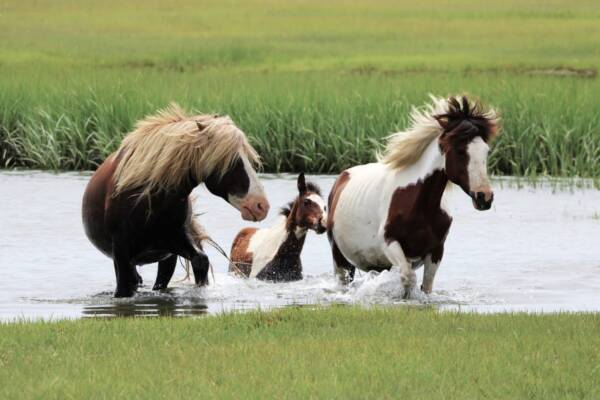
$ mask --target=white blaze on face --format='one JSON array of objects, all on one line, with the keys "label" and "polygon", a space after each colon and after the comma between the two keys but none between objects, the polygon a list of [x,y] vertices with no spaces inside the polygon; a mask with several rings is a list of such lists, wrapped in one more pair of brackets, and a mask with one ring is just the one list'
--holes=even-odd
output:
[{"label": "white blaze on face", "polygon": [[489,147],[481,137],[475,137],[467,147],[467,151],[469,158],[467,169],[469,178],[469,189],[473,192],[486,192],[490,190],[490,185],[487,173],[487,160],[489,151]]},{"label": "white blaze on face", "polygon": [[320,209],[322,213],[322,218],[321,225],[325,227],[327,226],[327,215],[326,204],[323,198],[317,194],[311,194],[306,198],[312,201],[319,206]]}]

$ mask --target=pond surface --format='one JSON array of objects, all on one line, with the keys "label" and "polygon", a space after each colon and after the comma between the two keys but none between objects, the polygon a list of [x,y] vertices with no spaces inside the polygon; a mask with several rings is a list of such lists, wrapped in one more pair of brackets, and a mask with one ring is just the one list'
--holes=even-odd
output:
[{"label": "pond surface", "polygon": [[[519,187],[511,180],[496,181],[495,204],[489,212],[474,211],[470,200],[458,189],[450,191],[448,203],[455,219],[447,241],[445,258],[437,274],[433,293],[428,296],[420,294],[410,301],[402,300],[398,270],[377,274],[357,273],[356,281],[346,288],[333,279],[329,247],[326,236],[310,232],[302,255],[305,279],[299,282],[275,284],[237,278],[227,275],[227,261],[213,249],[207,250],[215,271],[208,288],[196,288],[188,281],[181,281],[185,274],[183,268],[178,268],[168,293],[153,293],[151,288],[156,272],[154,264],[139,268],[145,284],[134,299],[116,300],[112,298],[115,282],[112,261],[101,254],[89,243],[83,231],[80,213],[81,199],[89,174],[54,174],[35,172],[0,172],[0,271],[2,275],[2,287],[0,291],[0,320],[44,318],[53,319],[98,316],[162,315],[189,316],[235,310],[335,303],[432,305],[440,308],[482,312],[513,311],[519,310],[539,312],[568,311],[600,311],[600,191],[589,189],[554,190],[548,185]],[[238,211],[199,187],[195,211],[213,238],[227,250],[238,230],[250,224],[241,220]],[[256,226],[272,224],[276,209],[293,198],[295,190],[295,175],[264,175],[263,179],[273,210],[268,219]],[[332,176],[312,177],[327,194],[334,181]],[[422,272],[421,268],[417,273],[420,281]]]}]

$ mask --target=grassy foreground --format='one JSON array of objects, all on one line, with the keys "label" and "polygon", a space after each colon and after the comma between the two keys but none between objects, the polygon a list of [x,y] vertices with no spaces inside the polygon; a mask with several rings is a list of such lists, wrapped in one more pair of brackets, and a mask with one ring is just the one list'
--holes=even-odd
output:
[{"label": "grassy foreground", "polygon": [[428,93],[444,95],[466,91],[501,109],[506,130],[495,147],[490,164],[493,173],[507,175],[600,176],[600,83],[596,76],[600,60],[600,11],[595,0],[538,2],[534,0],[486,1],[327,1],[179,1],[175,4],[152,1],[72,1],[34,2],[7,0],[0,3],[0,167],[27,167],[47,169],[92,169],[117,147],[120,140],[136,120],[174,100],[191,109],[230,114],[250,137],[263,157],[266,172],[289,171],[336,172],[350,165],[371,161],[381,138],[406,126],[409,107],[424,103]]},{"label": "grassy foreground", "polygon": [[482,398],[505,399],[592,399],[600,397],[600,315],[595,314],[524,315],[520,314],[474,315],[401,308],[363,310],[359,308],[334,307],[320,310],[289,309],[263,313],[233,314],[197,319],[128,319],[43,323],[0,324],[0,399],[59,398],[337,398],[400,398],[461,399]]}]

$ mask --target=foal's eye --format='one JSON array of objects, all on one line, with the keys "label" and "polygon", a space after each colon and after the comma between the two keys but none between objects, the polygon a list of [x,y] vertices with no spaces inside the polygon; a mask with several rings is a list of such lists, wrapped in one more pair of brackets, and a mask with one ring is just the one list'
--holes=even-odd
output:
[{"label": "foal's eye", "polygon": [[310,205],[311,201],[308,199],[304,199],[303,204],[306,206]]}]

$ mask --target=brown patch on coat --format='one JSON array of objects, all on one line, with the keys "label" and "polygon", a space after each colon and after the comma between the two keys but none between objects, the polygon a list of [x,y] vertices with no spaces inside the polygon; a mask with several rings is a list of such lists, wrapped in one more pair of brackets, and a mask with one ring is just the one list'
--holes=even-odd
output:
[{"label": "brown patch on coat", "polygon": [[253,227],[249,227],[241,230],[236,237],[232,245],[230,256],[231,262],[229,266],[229,271],[238,275],[246,277],[249,277],[251,272],[253,259],[253,254],[247,250],[251,239],[258,229]]},{"label": "brown patch on coat", "polygon": [[114,173],[118,165],[120,159],[114,152],[101,164],[92,176],[84,192],[82,204],[82,219],[85,232],[88,237],[94,246],[107,256],[112,257],[112,245],[111,236],[105,224],[91,223],[94,221],[105,221],[106,217],[106,213],[109,207],[114,189]]},{"label": "brown patch on coat", "polygon": [[440,206],[442,196],[448,182],[448,178],[443,170],[438,170],[423,180],[405,187],[397,188],[393,193],[384,232],[384,238],[388,244],[394,241],[398,241],[408,259],[422,259],[430,253],[432,257],[432,261],[436,263],[442,259],[444,244],[452,219]]},{"label": "brown patch on coat", "polygon": [[328,235],[333,230],[335,212],[339,198],[343,190],[349,181],[350,177],[350,173],[346,170],[341,173],[334,184],[330,192],[328,199]]},{"label": "brown patch on coat", "polygon": [[335,264],[338,268],[342,268],[348,271],[350,280],[353,279],[355,271],[355,266],[350,263],[344,256],[339,249],[333,235],[334,219],[335,211],[340,197],[343,190],[349,181],[350,179],[350,174],[347,170],[342,172],[335,182],[330,192],[328,199],[328,211],[327,234],[332,250],[332,255]]}]

